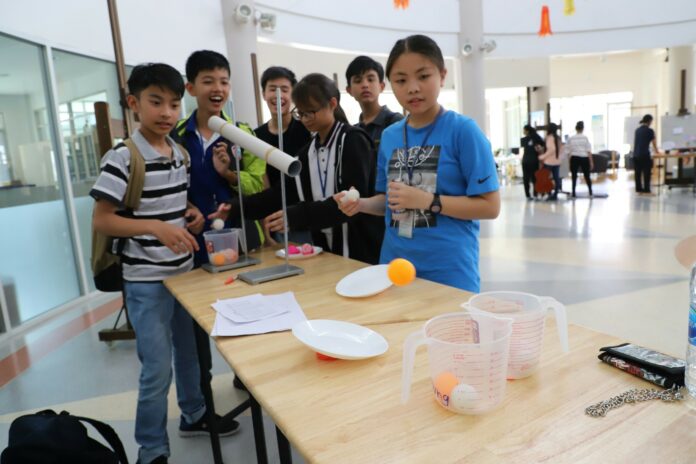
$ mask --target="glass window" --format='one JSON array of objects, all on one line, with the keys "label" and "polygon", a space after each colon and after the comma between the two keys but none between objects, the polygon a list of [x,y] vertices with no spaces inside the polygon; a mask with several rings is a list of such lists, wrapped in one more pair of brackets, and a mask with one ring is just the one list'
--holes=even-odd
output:
[{"label": "glass window", "polygon": [[[89,273],[91,254],[91,219],[94,200],[88,194],[98,175],[101,156],[97,135],[95,111],[94,106],[96,102],[108,102],[112,131],[123,125],[122,110],[119,103],[119,94],[116,67],[114,63],[100,60],[54,49],[53,56],[57,87],[57,97],[59,104],[59,125],[68,162],[85,268]],[[93,282],[90,275],[88,281],[93,291]]]},{"label": "glass window", "polygon": [[35,45],[0,35],[0,112],[1,116],[0,137],[0,247],[0,281],[4,291],[8,311],[13,326],[78,297],[80,293],[69,226],[57,159],[57,145],[51,136],[46,74],[42,49]]}]

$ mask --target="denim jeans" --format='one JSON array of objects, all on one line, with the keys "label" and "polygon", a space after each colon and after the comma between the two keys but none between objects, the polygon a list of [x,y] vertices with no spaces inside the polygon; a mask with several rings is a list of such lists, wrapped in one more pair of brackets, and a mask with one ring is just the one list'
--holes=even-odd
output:
[{"label": "denim jeans", "polygon": [[140,445],[139,458],[141,462],[148,463],[161,455],[169,456],[169,443],[166,429],[167,421],[167,396],[172,378],[172,357],[174,367],[178,404],[187,423],[196,423],[205,414],[205,402],[200,386],[200,374],[192,318],[161,282],[146,283],[136,282],[125,282],[125,292],[129,318],[136,334],[137,353],[141,366],[135,428],[135,440]]},{"label": "denim jeans", "polygon": [[553,197],[557,196],[561,189],[560,166],[543,165],[545,168],[551,172],[554,180],[554,190]]}]

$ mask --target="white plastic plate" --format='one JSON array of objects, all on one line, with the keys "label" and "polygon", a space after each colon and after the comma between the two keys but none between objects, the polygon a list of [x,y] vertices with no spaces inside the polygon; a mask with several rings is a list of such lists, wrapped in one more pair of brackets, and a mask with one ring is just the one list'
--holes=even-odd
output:
[{"label": "white plastic plate", "polygon": [[380,293],[389,288],[392,284],[387,275],[387,269],[388,265],[373,265],[356,271],[346,276],[337,283],[336,288],[336,292],[341,296],[353,298],[359,298],[371,296]]},{"label": "white plastic plate", "polygon": [[308,320],[295,325],[292,329],[293,335],[301,342],[320,354],[336,358],[350,360],[363,359],[381,355],[388,350],[388,342],[380,334],[366,327],[347,322],[332,320]]},{"label": "white plastic plate", "polygon": [[[317,246],[313,246],[313,253],[308,255],[301,254],[290,254],[288,260],[301,260],[311,258],[316,256],[323,251],[322,247]],[[280,249],[275,252],[275,256],[278,258],[283,259],[285,258],[285,249]]]}]

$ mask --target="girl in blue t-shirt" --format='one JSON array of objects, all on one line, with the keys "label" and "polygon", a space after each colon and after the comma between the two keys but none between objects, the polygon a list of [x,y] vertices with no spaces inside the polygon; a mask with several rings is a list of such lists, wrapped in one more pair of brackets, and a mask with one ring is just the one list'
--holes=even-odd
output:
[{"label": "girl in blue t-shirt", "polygon": [[447,72],[441,50],[433,40],[423,35],[414,35],[396,42],[387,61],[386,72],[397,100],[409,113],[407,118],[388,127],[383,133],[378,156],[375,196],[342,203],[343,192],[333,196],[344,214],[351,216],[361,212],[385,217],[386,229],[379,262],[387,263],[398,256],[410,260],[415,266],[419,277],[475,292],[479,292],[478,251],[479,219],[492,219],[498,216],[500,208],[497,173],[489,142],[473,120],[441,107],[437,100]]}]

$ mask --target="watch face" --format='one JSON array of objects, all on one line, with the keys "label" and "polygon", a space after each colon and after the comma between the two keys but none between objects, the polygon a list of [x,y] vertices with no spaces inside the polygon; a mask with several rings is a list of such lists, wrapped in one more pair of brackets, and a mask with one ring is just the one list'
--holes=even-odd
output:
[{"label": "watch face", "polygon": [[437,214],[439,214],[441,209],[441,206],[439,205],[432,205],[430,209],[432,213]]}]

